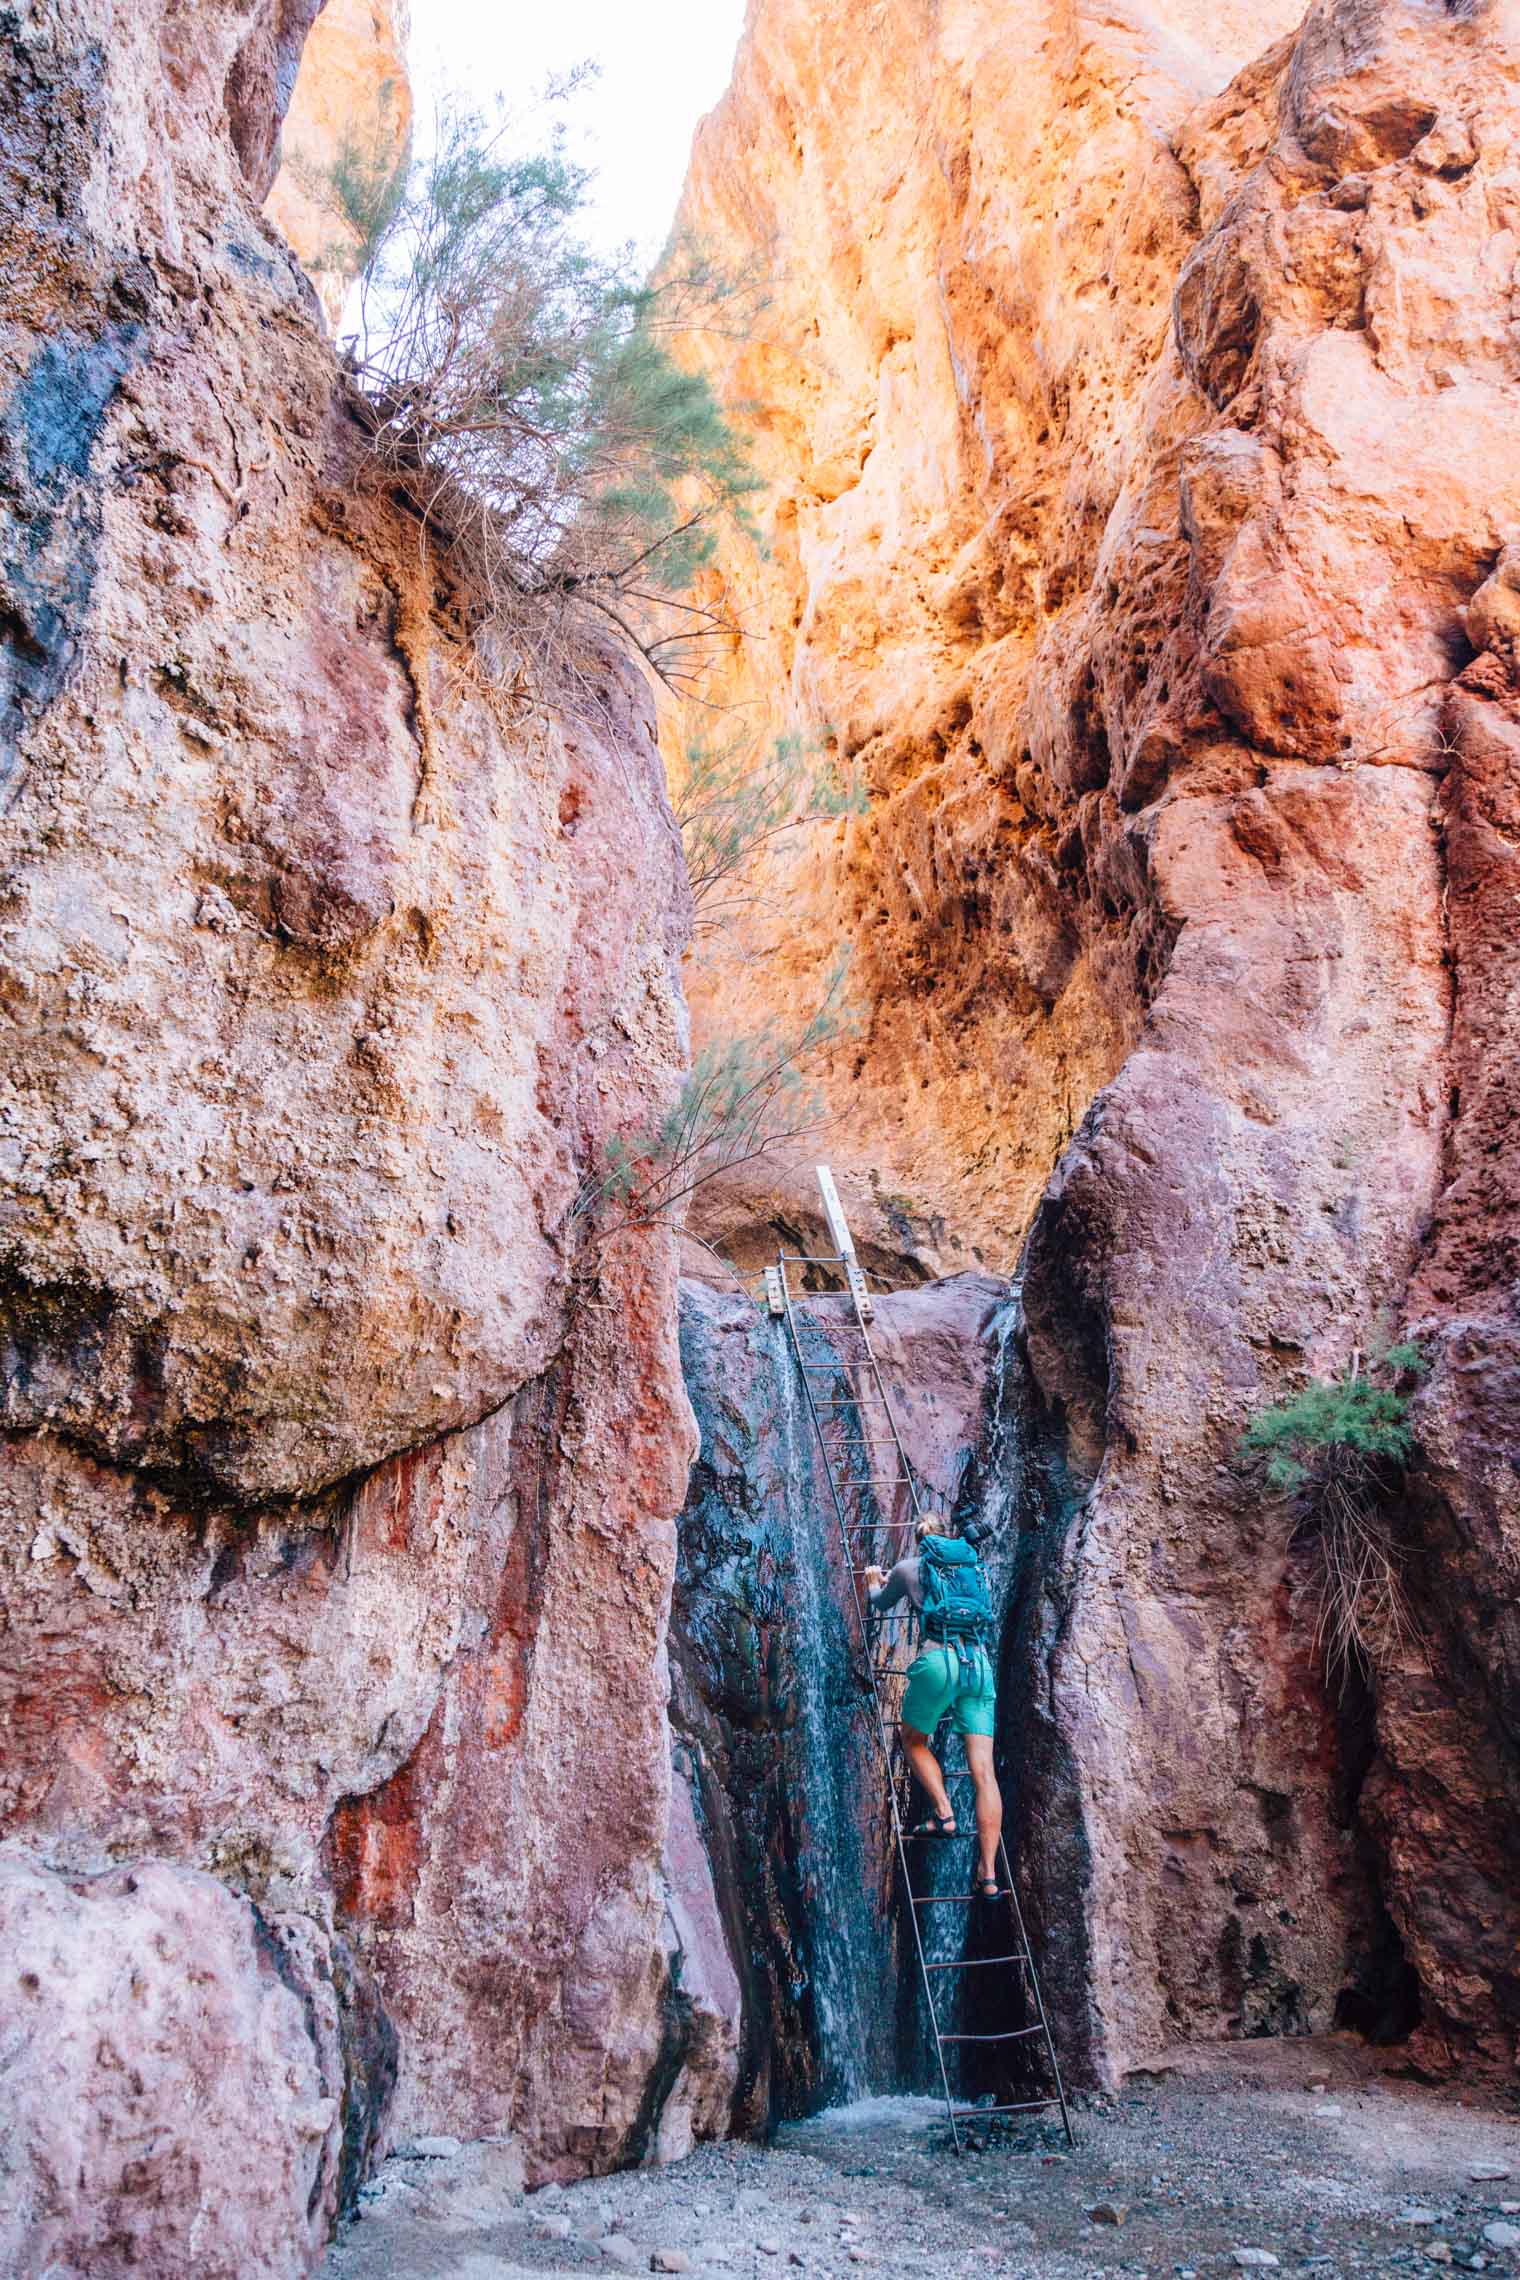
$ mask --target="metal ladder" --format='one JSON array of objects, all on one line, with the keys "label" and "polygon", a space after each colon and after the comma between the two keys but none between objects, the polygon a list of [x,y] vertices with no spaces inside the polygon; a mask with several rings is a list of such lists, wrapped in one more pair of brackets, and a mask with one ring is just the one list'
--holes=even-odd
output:
[{"label": "metal ladder", "polygon": [[[916,1544],[916,1526],[935,1501],[908,1458],[869,1335],[872,1299],[828,1167],[817,1170],[836,1255],[780,1255],[764,1277],[769,1311],[786,1324],[829,1488],[853,1605],[869,1704],[885,1773],[893,1834],[952,2142],[959,2153],[968,2134],[994,2117],[1058,2108],[1068,2144],[1075,2142],[1053,2037],[1003,1838],[999,1836],[997,1893],[986,1905],[1006,1908],[1014,1945],[1004,1954],[934,1962],[926,1953],[922,1912],[940,1906],[970,1907],[981,1895],[915,1891],[910,1848],[939,1841],[970,1845],[970,1771],[944,1769],[959,1828],[955,1838],[913,1839],[906,1830],[913,1781],[897,1733],[911,1643],[907,1608],[873,1618],[862,1590],[863,1569],[872,1564],[888,1569]],[[989,2104],[957,2103],[946,2046],[995,2046],[1042,2043],[1053,2088],[1042,2095]],[[993,2033],[952,2032],[943,2027],[936,1984],[942,1975],[995,1968],[1021,1972],[1033,2024]],[[828,1361],[810,1357],[801,1322],[809,1315],[792,1288],[791,1272],[809,1268],[829,1269],[844,1282],[848,1312],[816,1327],[831,1349]]]}]

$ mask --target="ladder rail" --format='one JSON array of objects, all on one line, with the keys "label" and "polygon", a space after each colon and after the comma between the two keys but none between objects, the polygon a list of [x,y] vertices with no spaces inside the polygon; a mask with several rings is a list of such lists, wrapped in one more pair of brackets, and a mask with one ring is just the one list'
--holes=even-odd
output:
[{"label": "ladder rail", "polygon": [[[919,1919],[922,1904],[963,1896],[914,1895],[899,1785],[902,1772],[894,1748],[903,1670],[893,1658],[902,1627],[890,1617],[878,1620],[874,1640],[869,1604],[861,1599],[860,1538],[885,1534],[913,1537],[924,1510],[922,1483],[904,1445],[867,1326],[864,1275],[853,1258],[817,1259],[781,1252],[767,1287],[778,1297],[828,1485],[853,1606],[862,1667],[884,1763],[890,1819],[951,2136],[956,2152],[962,2150],[962,2123],[973,2124],[977,2115],[1043,2110],[1057,2104],[1068,2143],[1076,2142],[1052,2033],[1003,1837],[999,1837],[999,1896],[1011,1906],[1016,1949],[1009,1957],[963,1959],[959,1966],[928,1961]],[[1018,2042],[1041,2039],[1055,2089],[1053,2096],[991,2107],[958,2105],[950,2089],[945,2044]],[[945,1970],[1016,1963],[1023,1969],[1037,2014],[1029,2026],[995,2035],[952,2034],[940,2026],[934,1976]],[[837,1352],[827,1365],[808,1362],[788,1268],[814,1264],[852,1266],[844,1296],[855,1319],[836,1326],[858,1335],[861,1351],[857,1363]],[[852,1386],[852,1368],[863,1365],[889,1431],[898,1469],[892,1478],[873,1478],[866,1403],[859,1393],[839,1400],[820,1399],[813,1380],[841,1376]],[[900,1521],[850,1519],[844,1496],[871,1497],[879,1513],[878,1487],[907,1488],[911,1517]],[[865,1477],[851,1477],[824,1427],[848,1410],[856,1412],[867,1467]],[[881,1630],[891,1626],[880,1664]],[[826,1326],[812,1315],[813,1329],[826,1337]],[[884,1690],[897,1681],[893,1700]],[[948,1778],[968,1781],[969,1771]]]},{"label": "ladder rail", "polygon": [[[898,1459],[900,1472],[907,1478],[915,1520],[922,1516],[921,1485],[917,1471],[907,1454],[885,1386],[856,1288],[852,1285],[843,1293],[827,1294],[847,1298],[854,1321],[839,1325],[858,1333],[865,1363]],[[787,1300],[789,1326],[793,1329],[794,1348],[799,1364],[806,1368],[800,1344],[796,1339],[794,1314],[785,1270],[788,1265],[800,1263],[798,1257],[778,1254],[778,1266]],[[849,1381],[849,1362],[840,1356],[833,1366]]]}]

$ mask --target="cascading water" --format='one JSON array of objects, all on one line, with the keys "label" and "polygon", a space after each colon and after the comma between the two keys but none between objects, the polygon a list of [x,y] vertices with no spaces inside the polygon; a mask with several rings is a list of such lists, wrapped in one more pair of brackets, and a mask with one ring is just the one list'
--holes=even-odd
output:
[{"label": "cascading water", "polygon": [[[893,1905],[895,1879],[883,1776],[830,1487],[787,1330],[746,1299],[692,1287],[683,1295],[682,1354],[703,1443],[683,1518],[671,1639],[677,1737],[694,1764],[710,1858],[745,1990],[745,2073],[755,2119],[793,2117],[825,2102],[914,2087],[937,2089],[905,1911]],[[1017,1569],[1019,1469],[1018,1308],[1004,1285],[970,1276],[878,1300],[880,1348],[908,1459],[944,1505],[959,1485],[961,1518],[984,1531],[983,1553],[1000,1619]],[[824,1400],[844,1395],[848,1340],[831,1331],[827,1305],[813,1302],[801,1319],[809,1361],[839,1369],[812,1380]],[[974,1854],[969,1809],[959,1844],[915,1847],[914,1877],[965,1892]],[[923,1911],[935,1958],[960,1954],[967,1909]],[[832,1410],[826,1429],[845,1437],[851,1413]],[[880,1517],[867,1491],[859,1518]]]},{"label": "cascading water", "polygon": [[785,1511],[792,1548],[796,1631],[793,1643],[803,1741],[803,1818],[807,1840],[800,1864],[813,1927],[812,1956],[823,2086],[831,2100],[856,2098],[879,2086],[881,2022],[891,1946],[879,1903],[880,1879],[868,1864],[858,1791],[862,1752],[861,1705],[839,1593],[832,1587],[842,1561],[836,1519],[819,1471],[813,1430],[783,1324],[767,1323],[767,1345],[774,1363],[778,1419],[789,1493]]},{"label": "cascading water", "polygon": [[671,1639],[673,1722],[684,1763],[692,1769],[715,1882],[745,1994],[743,2096],[756,2126],[890,2085],[894,2069],[895,1934],[880,1831],[876,1740],[861,1710],[836,1522],[787,1331],[747,1300],[688,1285],[682,1299],[682,1364],[703,1440],[681,1521]]}]

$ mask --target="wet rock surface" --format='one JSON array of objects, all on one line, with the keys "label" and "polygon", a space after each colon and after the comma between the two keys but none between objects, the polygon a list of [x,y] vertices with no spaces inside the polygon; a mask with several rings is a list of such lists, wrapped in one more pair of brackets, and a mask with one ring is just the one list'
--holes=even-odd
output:
[{"label": "wet rock surface", "polygon": [[[1094,2280],[1123,2273],[1218,2275],[1251,2268],[1326,2276],[1430,2272],[1444,2242],[1455,2268],[1510,2272],[1514,2259],[1482,2236],[1504,2222],[1505,2181],[1472,2179],[1475,2158],[1520,2174],[1520,2124],[1512,2113],[1375,2075],[1356,2045],[1300,2043],[1192,2052],[1180,2070],[1078,2115],[1076,2150],[1047,2127],[954,2160],[926,2100],[874,2100],[783,2129],[771,2147],[712,2145],[678,2166],[516,2200],[502,2196],[492,2221],[458,2232],[428,2213],[434,2164],[391,2162],[358,2220],[328,2257],[328,2280],[507,2280],[514,2274],[582,2273],[623,2266],[623,2249],[607,2257],[608,2240],[632,2245],[627,2270],[681,2270],[743,2279],[800,2272],[853,2280],[856,2274],[1026,2275],[1033,2280]],[[1342,2111],[1325,2118],[1325,2091],[1308,2083],[1327,2078]],[[1407,2211],[1428,2208],[1434,2227],[1411,2227]]]},{"label": "wet rock surface", "polygon": [[[834,1506],[787,1330],[748,1298],[687,1281],[682,1288],[682,1358],[702,1440],[682,1517],[672,1622],[672,1715],[679,1768],[690,1787],[743,1990],[743,2034],[735,2118],[754,2128],[894,2076],[903,2059],[893,1873],[882,1770],[861,1672]],[[1001,1351],[996,1332],[1008,1288],[991,1278],[971,1276],[879,1298],[872,1338],[909,1457],[943,1508],[988,1457]],[[842,1300],[818,1294],[801,1311],[816,1399],[838,1401],[859,1388]]]}]

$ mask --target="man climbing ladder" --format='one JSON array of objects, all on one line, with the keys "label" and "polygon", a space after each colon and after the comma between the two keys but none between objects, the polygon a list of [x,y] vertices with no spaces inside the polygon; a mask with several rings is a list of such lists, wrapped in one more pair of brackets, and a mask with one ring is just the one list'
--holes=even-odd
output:
[{"label": "man climbing ladder", "polygon": [[[996,2118],[1057,2108],[1068,2142],[1074,2142],[1056,2050],[1001,1828],[1002,1804],[993,1764],[994,1686],[987,1644],[995,1626],[992,1605],[976,1552],[926,1509],[929,1493],[908,1456],[870,1338],[876,1303],[859,1264],[832,1176],[820,1165],[819,1185],[836,1252],[813,1257],[782,1253],[764,1277],[771,1316],[785,1322],[832,1507],[860,1653],[861,1707],[877,1734],[903,1900],[953,2147],[973,2141]],[[979,1870],[970,1892],[923,1887],[914,1870],[925,1867],[919,1839],[946,1839],[960,1832],[932,1740],[947,1715],[964,1740],[968,1777],[976,1790]],[[947,1954],[925,1936],[932,1916],[977,1904],[985,1921]],[[908,1827],[898,1748],[929,1794],[934,1822]],[[821,1270],[845,1291],[805,1303],[791,1280]],[[910,1615],[920,1624],[919,1652],[905,1669],[903,1629]],[[983,2070],[971,2103],[965,2102],[960,2081],[967,2061]],[[1043,2053],[1049,2088],[1028,2081],[1027,2062]],[[1003,2078],[998,2088],[982,2087],[988,2065]]]},{"label": "man climbing ladder", "polygon": [[907,1672],[899,1728],[906,1758],[931,1803],[932,1815],[906,1832],[913,1837],[956,1837],[959,1825],[931,1739],[947,1715],[962,1738],[974,1789],[979,1853],[977,1891],[988,1900],[998,1894],[998,1849],[1002,1826],[1002,1797],[994,1769],[995,1687],[985,1640],[994,1614],[975,1548],[963,1540],[950,1537],[945,1520],[931,1514],[916,1522],[917,1551],[898,1561],[889,1575],[877,1565],[864,1571],[871,1612],[884,1615],[905,1597],[918,1614],[923,1644]]}]

